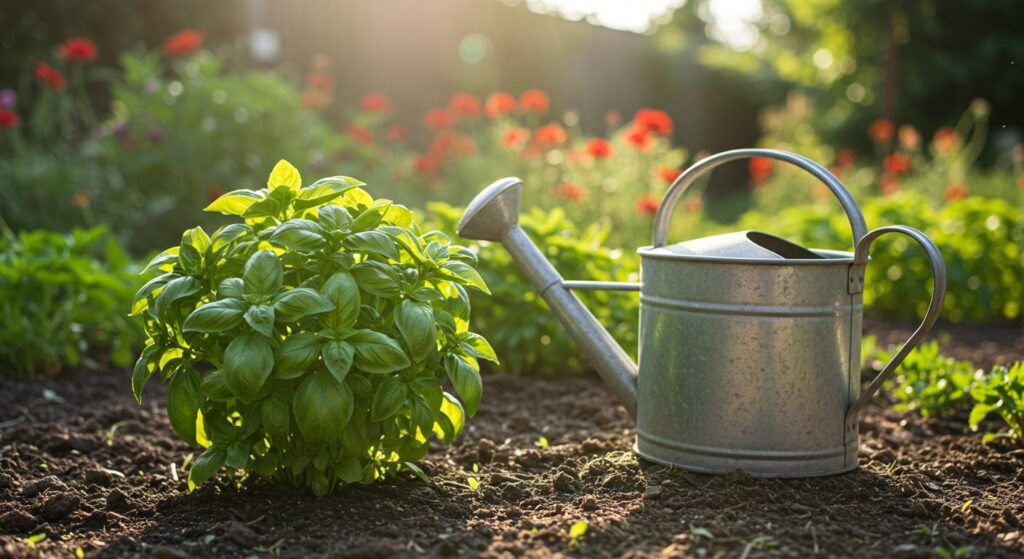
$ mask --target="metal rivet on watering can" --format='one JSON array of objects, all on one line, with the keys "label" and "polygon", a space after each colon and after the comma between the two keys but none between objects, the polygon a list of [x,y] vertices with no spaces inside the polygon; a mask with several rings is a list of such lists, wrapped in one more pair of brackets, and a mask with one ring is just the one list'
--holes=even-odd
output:
[{"label": "metal rivet on watering can", "polygon": [[[502,242],[637,423],[636,453],[653,462],[696,471],[722,473],[738,469],[760,477],[808,477],[849,471],[857,466],[858,412],[936,321],[945,295],[946,277],[942,256],[929,238],[909,226],[886,226],[868,232],[861,211],[841,182],[819,164],[796,154],[773,150],[751,149],[725,152],[699,161],[680,175],[667,192],[656,217],[652,245],[640,248],[641,283],[564,281],[518,225],[521,182],[513,177],[494,182],[469,204],[458,228],[461,237]],[[744,231],[667,245],[670,217],[678,201],[698,176],[726,162],[753,157],[771,158],[796,165],[822,181],[838,199],[851,223],[855,252],[809,249],[764,232]],[[862,394],[860,388],[863,275],[872,241],[889,231],[910,236],[923,247],[933,265],[934,289],[924,321]],[[574,289],[639,290],[641,299],[639,365],[633,362],[573,293]]]}]

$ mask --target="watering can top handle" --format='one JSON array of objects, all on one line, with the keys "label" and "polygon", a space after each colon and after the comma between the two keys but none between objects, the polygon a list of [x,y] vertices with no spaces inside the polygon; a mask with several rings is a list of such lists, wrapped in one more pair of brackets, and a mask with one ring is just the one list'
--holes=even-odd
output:
[{"label": "watering can top handle", "polygon": [[853,240],[855,248],[860,239],[867,234],[867,227],[861,211],[850,193],[836,177],[821,165],[803,156],[789,152],[769,149],[740,149],[723,152],[706,158],[694,164],[683,172],[668,189],[658,210],[655,220],[652,246],[657,247],[664,246],[667,242],[673,210],[686,191],[699,176],[721,165],[735,160],[759,157],[773,159],[789,163],[801,168],[814,176],[827,186],[838,199],[848,217],[853,233]]}]

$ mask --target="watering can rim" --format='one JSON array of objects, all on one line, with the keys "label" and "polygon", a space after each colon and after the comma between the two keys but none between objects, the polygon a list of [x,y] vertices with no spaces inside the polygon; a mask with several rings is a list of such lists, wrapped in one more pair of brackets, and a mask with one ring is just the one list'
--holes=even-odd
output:
[{"label": "watering can rim", "polygon": [[[668,260],[681,260],[706,262],[786,266],[791,265],[848,265],[853,262],[854,256],[853,252],[803,247],[776,235],[757,230],[750,229],[693,239],[670,245],[655,246],[649,245],[637,248],[637,253],[644,257]],[[671,248],[681,246],[688,249],[687,245],[716,240],[729,240],[729,245],[715,247],[711,249],[727,252],[737,244],[734,240],[756,247],[758,252],[770,254],[775,251],[754,239],[755,234],[759,238],[765,238],[789,245],[798,250],[809,252],[817,256],[816,258],[773,256],[748,256],[744,255],[684,252],[675,252]]]}]

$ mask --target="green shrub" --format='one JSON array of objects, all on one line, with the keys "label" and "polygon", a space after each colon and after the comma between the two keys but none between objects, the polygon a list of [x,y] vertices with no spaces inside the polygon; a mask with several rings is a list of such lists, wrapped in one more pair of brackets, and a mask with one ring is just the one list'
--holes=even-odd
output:
[{"label": "green shrub", "polygon": [[970,414],[969,421],[972,429],[977,429],[980,423],[991,414],[997,414],[1009,428],[1009,433],[986,433],[983,439],[987,442],[999,437],[1010,437],[1019,442],[1024,441],[1024,362],[1017,362],[1009,368],[996,366],[985,382],[977,384],[971,393],[976,402]]},{"label": "green shrub", "polygon": [[[941,355],[938,342],[934,341],[921,345],[911,352],[897,368],[893,379],[886,385],[898,402],[893,408],[899,411],[918,411],[923,417],[929,417],[952,414],[969,401],[970,390],[977,379],[981,378],[983,372],[975,368],[972,363]],[[883,363],[888,361],[895,352],[895,347],[886,352],[880,352],[877,357]]]},{"label": "green shrub", "polygon": [[[430,433],[449,444],[461,430],[465,415],[474,416],[482,394],[478,359],[496,360],[485,338],[468,331],[470,307],[465,287],[488,290],[474,267],[476,256],[437,231],[420,233],[408,209],[386,200],[373,200],[353,178],[331,177],[302,188],[298,170],[282,160],[272,172],[266,190],[237,190],[221,197],[206,209],[244,217],[209,236],[199,227],[184,232],[181,245],[158,255],[148,266],[165,272],[138,291],[133,313],[143,315],[149,340],[133,371],[132,386],[137,398],[153,373],[170,383],[167,405],[172,427],[187,443],[207,447],[188,472],[191,489],[224,467],[306,486],[319,496],[344,483],[372,482],[404,468],[422,474],[413,463],[426,455]],[[453,383],[458,399],[441,389],[445,376]]]},{"label": "green shrub", "polygon": [[[579,349],[503,247],[496,243],[479,242],[469,246],[478,253],[480,272],[491,289],[492,296],[473,299],[476,321],[488,335],[498,354],[502,356],[502,371],[515,374],[529,373],[551,375],[576,373],[589,369]],[[584,230],[575,227],[562,210],[557,208],[548,212],[535,208],[521,216],[520,225],[564,278],[603,281],[636,281],[636,256],[606,246],[607,230],[593,225]],[[579,297],[628,352],[636,355],[639,300],[635,293],[587,291],[578,293]],[[454,232],[463,210],[436,202],[428,206],[438,228],[447,232]]]},{"label": "green shrub", "polygon": [[138,284],[136,268],[112,236],[103,227],[89,230],[76,229],[67,235],[46,231],[23,231],[16,237],[9,235],[0,238],[0,364],[4,376],[14,376],[57,373],[62,367],[93,363],[90,358],[100,357],[106,351],[114,363],[123,366],[130,363],[133,343],[140,342],[137,325],[127,318],[123,311],[129,303]]}]

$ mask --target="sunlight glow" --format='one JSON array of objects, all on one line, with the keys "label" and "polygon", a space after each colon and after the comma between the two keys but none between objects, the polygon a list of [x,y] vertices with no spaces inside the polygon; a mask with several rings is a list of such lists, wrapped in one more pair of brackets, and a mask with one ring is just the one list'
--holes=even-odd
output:
[{"label": "sunlight glow", "polygon": [[527,7],[533,12],[556,14],[566,19],[576,21],[584,19],[590,23],[610,28],[641,33],[650,30],[653,22],[671,14],[672,10],[684,4],[686,0],[526,0]]}]

